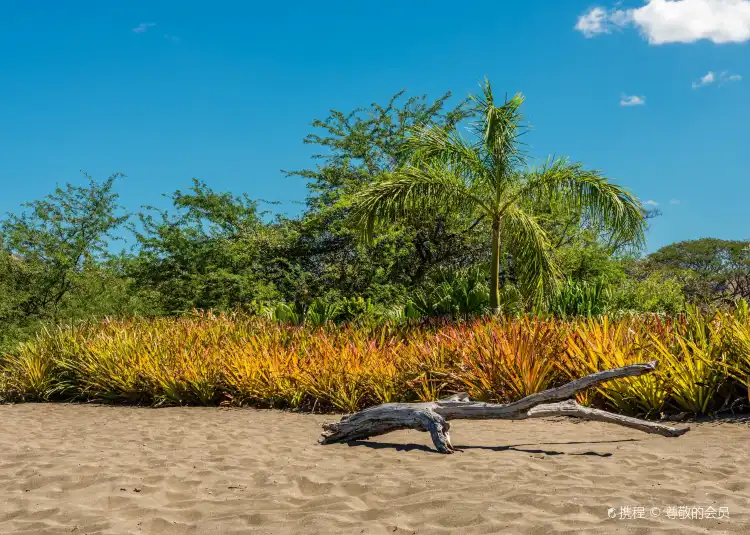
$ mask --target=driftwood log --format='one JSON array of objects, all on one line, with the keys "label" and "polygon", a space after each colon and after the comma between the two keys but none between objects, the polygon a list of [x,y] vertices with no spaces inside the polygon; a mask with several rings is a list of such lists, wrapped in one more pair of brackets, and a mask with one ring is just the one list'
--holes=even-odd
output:
[{"label": "driftwood log", "polygon": [[667,437],[677,437],[687,432],[689,428],[677,428],[583,406],[571,399],[577,392],[612,379],[638,376],[652,372],[656,369],[656,362],[636,364],[592,374],[558,387],[534,394],[512,403],[498,404],[472,402],[467,393],[460,393],[434,402],[414,403],[390,403],[372,407],[342,418],[339,422],[323,424],[324,432],[319,443],[326,444],[361,440],[402,429],[413,429],[430,433],[435,446],[439,452],[449,454],[458,450],[451,444],[449,432],[450,426],[449,420],[460,419],[509,419],[516,420],[556,416],[568,416],[611,423]]}]

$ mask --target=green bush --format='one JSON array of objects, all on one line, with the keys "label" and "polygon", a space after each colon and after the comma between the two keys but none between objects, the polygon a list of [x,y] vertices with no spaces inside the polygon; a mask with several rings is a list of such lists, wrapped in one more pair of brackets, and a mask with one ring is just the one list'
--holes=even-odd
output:
[{"label": "green bush", "polygon": [[674,314],[684,310],[686,302],[681,283],[675,279],[658,274],[651,274],[645,280],[624,279],[612,293],[608,307],[612,311],[625,311]]}]

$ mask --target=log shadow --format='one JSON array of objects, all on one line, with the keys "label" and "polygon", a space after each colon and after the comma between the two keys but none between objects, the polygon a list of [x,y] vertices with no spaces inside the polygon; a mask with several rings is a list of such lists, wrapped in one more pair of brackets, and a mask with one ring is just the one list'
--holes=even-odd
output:
[{"label": "log shadow", "polygon": [[637,442],[641,442],[641,439],[636,439],[631,438],[627,439],[603,440],[574,441],[554,442],[538,442],[523,444],[517,444],[510,447],[530,446],[539,445],[574,445],[597,444],[610,444],[614,443]]},{"label": "log shadow", "polygon": [[[504,451],[512,451],[533,454],[541,454],[549,456],[563,455],[582,456],[593,456],[605,458],[614,455],[610,452],[606,452],[602,453],[594,451],[589,451],[577,453],[568,453],[554,450],[536,449],[525,449],[524,446],[563,445],[598,444],[603,444],[627,442],[638,442],[640,439],[622,439],[618,440],[584,441],[554,442],[542,442],[530,444],[522,444],[499,446],[473,445],[455,445],[457,450],[468,450],[475,449],[501,452]],[[392,449],[396,451],[422,451],[430,453],[440,453],[431,447],[425,445],[383,442],[378,442],[366,440],[356,440],[343,442],[350,447],[365,447],[373,449]]]},{"label": "log shadow", "polygon": [[515,446],[479,446],[475,445],[467,446],[461,446],[457,445],[455,446],[458,450],[481,449],[491,451],[512,451],[531,454],[542,454],[546,456],[568,455],[575,456],[585,455],[589,456],[606,457],[612,456],[611,452],[600,453],[594,451],[590,451],[578,453],[568,453],[554,450],[536,449],[526,449]]},{"label": "log shadow", "polygon": [[376,442],[365,440],[353,440],[344,442],[343,443],[350,447],[365,447],[373,449],[393,449],[396,451],[422,451],[430,453],[439,453],[435,448],[424,445],[416,444],[393,443],[383,442]]}]

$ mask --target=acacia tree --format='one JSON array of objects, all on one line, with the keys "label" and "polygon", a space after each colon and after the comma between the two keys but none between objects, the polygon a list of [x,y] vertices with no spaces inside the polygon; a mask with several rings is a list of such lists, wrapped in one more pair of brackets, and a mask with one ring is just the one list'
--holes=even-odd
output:
[{"label": "acacia tree", "polygon": [[361,296],[390,305],[432,281],[440,270],[459,270],[485,261],[485,251],[475,243],[484,237],[479,233],[463,233],[469,223],[455,213],[414,213],[391,226],[368,246],[360,241],[357,230],[351,223],[350,198],[384,173],[392,171],[401,165],[408,132],[418,125],[434,125],[447,129],[469,116],[465,100],[451,105],[449,92],[434,100],[425,95],[406,97],[402,90],[383,105],[375,103],[349,112],[332,110],[326,119],[313,121],[316,133],[306,136],[305,143],[321,148],[315,168],[289,173],[306,179],[310,194],[307,199],[307,209],[301,218],[286,222],[294,235],[284,255],[288,263],[289,279],[277,284],[286,298],[301,306],[315,298],[332,299]]},{"label": "acacia tree", "polygon": [[684,241],[668,245],[649,255],[642,267],[646,272],[662,272],[682,281],[684,294],[692,301],[705,304],[723,301],[732,301],[738,298],[750,299],[750,240],[725,240],[714,238],[702,238],[695,240]]},{"label": "acacia tree", "polygon": [[504,251],[512,255],[517,266],[519,282],[525,293],[538,299],[547,296],[557,283],[559,270],[550,241],[529,206],[536,197],[553,196],[570,210],[582,213],[587,219],[599,222],[615,239],[641,244],[644,240],[645,220],[643,206],[628,190],[611,182],[597,171],[584,170],[579,163],[571,163],[566,159],[549,159],[541,167],[529,168],[519,138],[525,131],[520,110],[524,98],[520,93],[496,107],[489,81],[485,80],[480,96],[471,96],[474,120],[470,126],[473,136],[467,141],[458,132],[455,125],[444,128],[433,126],[415,126],[404,145],[406,152],[403,164],[391,172],[383,173],[378,180],[353,197],[353,208],[366,237],[372,239],[376,224],[401,219],[415,213],[430,213],[446,209],[474,215],[477,223],[486,219],[491,222],[490,304],[493,310],[499,309],[500,261]]},{"label": "acacia tree", "polygon": [[224,192],[216,192],[203,182],[193,178],[193,184],[189,191],[177,191],[168,196],[172,201],[173,209],[168,211],[146,206],[139,216],[140,228],[130,225],[139,246],[138,255],[128,264],[128,271],[140,288],[153,292],[157,295],[164,311],[171,314],[183,313],[193,309],[228,309],[258,301],[272,300],[278,297],[271,275],[276,262],[275,255],[284,233],[276,224],[265,224],[261,218],[264,214],[258,211],[258,202],[251,200],[247,195],[237,196]]},{"label": "acacia tree", "polygon": [[54,192],[43,199],[24,204],[30,210],[19,215],[10,214],[0,224],[0,248],[8,257],[10,269],[5,271],[21,290],[15,307],[22,316],[28,318],[56,318],[61,304],[81,283],[82,274],[108,257],[109,240],[117,239],[115,232],[128,218],[120,212],[120,207],[117,203],[118,195],[113,189],[116,181],[122,175],[117,172],[101,183],[84,173],[89,185],[57,187]]}]

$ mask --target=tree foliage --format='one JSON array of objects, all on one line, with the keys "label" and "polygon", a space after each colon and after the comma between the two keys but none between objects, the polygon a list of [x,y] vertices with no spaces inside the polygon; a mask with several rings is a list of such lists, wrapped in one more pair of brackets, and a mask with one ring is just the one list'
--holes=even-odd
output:
[{"label": "tree foliage", "polygon": [[[300,217],[274,216],[249,195],[217,192],[196,178],[188,190],[171,192],[166,210],[146,206],[134,219],[118,205],[118,173],[100,182],[88,176],[86,186],[67,185],[0,221],[0,349],[50,324],[114,316],[181,314],[197,309],[243,309],[285,322],[319,325],[332,321],[414,320],[427,316],[465,317],[500,308],[510,315],[534,309],[560,315],[588,315],[614,311],[679,312],[687,302],[714,304],[750,296],[750,242],[709,238],[673,244],[640,259],[647,220],[659,214],[646,211],[629,191],[592,170],[562,158],[551,158],[539,166],[531,165],[522,137],[526,130],[521,112],[521,94],[497,103],[488,81],[477,96],[454,102],[448,92],[436,100],[397,93],[383,105],[377,103],[350,111],[331,110],[329,117],[312,122],[314,130],[303,142],[319,148],[313,168],[287,173],[305,179],[310,190]],[[114,244],[130,232],[136,247],[114,255]],[[468,126],[468,139],[458,134]]]},{"label": "tree foliage", "polygon": [[273,256],[283,240],[282,232],[274,225],[264,224],[258,212],[258,203],[249,199],[248,195],[234,196],[228,193],[216,193],[204,183],[194,179],[192,188],[187,192],[177,191],[169,196],[172,203],[172,210],[159,210],[148,206],[139,215],[140,226],[132,226],[139,248],[138,256],[129,264],[128,270],[140,288],[151,290],[160,296],[160,303],[163,311],[170,314],[187,312],[193,309],[229,309],[258,300],[271,300],[279,297],[272,280]]},{"label": "tree foliage", "polygon": [[24,204],[21,214],[10,214],[1,222],[0,263],[0,339],[0,343],[15,336],[15,332],[33,329],[42,324],[64,320],[100,317],[105,314],[143,312],[143,307],[136,305],[130,294],[129,282],[116,268],[109,247],[112,241],[119,238],[117,232],[127,218],[118,204],[118,196],[113,189],[120,174],[115,174],[100,182],[85,174],[88,185],[59,187],[45,198]]},{"label": "tree foliage", "polygon": [[713,238],[703,238],[696,240],[684,241],[668,245],[649,255],[647,259],[647,267],[653,270],[665,272],[682,281],[684,294],[693,302],[711,302],[750,298],[750,241],[728,240]]},{"label": "tree foliage", "polygon": [[562,159],[550,160],[539,168],[528,168],[520,138],[524,132],[520,108],[525,98],[519,94],[497,106],[489,82],[485,80],[481,95],[473,96],[471,139],[462,138],[453,124],[448,128],[434,125],[416,126],[407,135],[402,163],[356,195],[354,207],[367,237],[372,237],[376,223],[397,221],[416,213],[447,213],[464,214],[478,222],[485,220],[491,223],[490,305],[494,310],[499,308],[501,262],[505,250],[515,259],[519,283],[524,292],[540,301],[555,292],[560,272],[549,237],[528,205],[537,197],[553,198],[565,209],[593,221],[616,241],[642,244],[644,226],[643,207],[627,190],[614,184],[595,171],[586,170],[579,164]]},{"label": "tree foliage", "polygon": [[371,244],[361,244],[351,218],[351,199],[382,174],[397,167],[401,162],[407,131],[419,126],[449,127],[468,116],[464,101],[449,109],[449,93],[430,103],[426,96],[405,98],[400,91],[384,106],[376,104],[346,113],[333,109],[329,118],[314,121],[313,126],[320,132],[308,136],[304,142],[322,147],[327,153],[317,155],[318,167],[289,174],[307,178],[310,192],[307,202],[308,209],[301,219],[289,223],[295,234],[285,257],[299,284],[282,291],[286,297],[303,305],[315,298],[369,297],[381,302],[402,301],[410,289],[424,283],[441,268],[459,269],[482,261],[483,253],[476,245],[476,234],[465,233],[466,223],[454,214],[439,212],[415,214],[390,227]]}]

